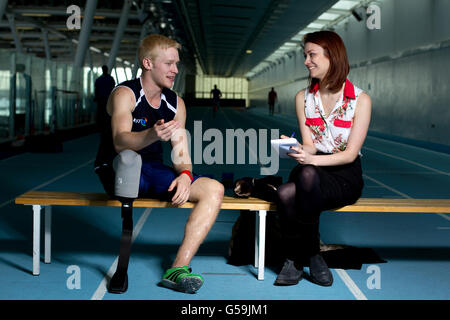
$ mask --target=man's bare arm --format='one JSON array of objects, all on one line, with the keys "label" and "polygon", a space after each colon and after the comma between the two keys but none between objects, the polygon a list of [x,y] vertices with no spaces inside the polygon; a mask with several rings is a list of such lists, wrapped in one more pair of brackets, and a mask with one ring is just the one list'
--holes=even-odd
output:
[{"label": "man's bare arm", "polygon": [[159,120],[152,128],[138,132],[131,132],[133,121],[132,112],[135,105],[135,98],[133,93],[129,88],[123,87],[119,87],[114,90],[109,99],[107,109],[111,116],[111,121],[113,141],[116,152],[120,152],[126,149],[130,149],[136,151],[140,150],[153,143],[159,140],[166,141],[170,140],[173,133],[179,126],[178,122],[173,120],[164,124],[164,120]]}]

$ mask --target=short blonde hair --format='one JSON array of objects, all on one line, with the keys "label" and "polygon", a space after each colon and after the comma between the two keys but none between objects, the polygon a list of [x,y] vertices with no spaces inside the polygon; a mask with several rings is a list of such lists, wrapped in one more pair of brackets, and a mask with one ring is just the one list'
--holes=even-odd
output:
[{"label": "short blonde hair", "polygon": [[139,65],[143,69],[142,62],[144,58],[148,58],[152,60],[156,59],[157,56],[156,49],[160,48],[164,50],[172,47],[177,49],[181,49],[181,45],[176,41],[169,38],[163,35],[157,34],[150,34],[141,41],[139,46],[138,53]]}]

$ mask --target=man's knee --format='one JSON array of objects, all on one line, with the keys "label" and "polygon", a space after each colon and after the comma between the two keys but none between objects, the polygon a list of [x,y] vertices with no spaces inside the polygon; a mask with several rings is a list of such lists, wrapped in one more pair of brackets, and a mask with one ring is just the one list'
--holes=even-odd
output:
[{"label": "man's knee", "polygon": [[142,165],[142,160],[140,155],[134,151],[126,149],[128,150],[124,150],[117,155],[113,162],[113,167],[115,171],[115,188],[114,190],[115,196],[127,198],[138,198],[141,169]]},{"label": "man's knee", "polygon": [[200,200],[212,201],[216,203],[218,205],[220,205],[223,199],[224,195],[225,189],[222,183],[218,182],[217,180],[209,179],[205,182],[205,189],[204,187],[205,192],[201,194],[201,198]]},{"label": "man's knee", "polygon": [[217,201],[221,202],[223,200],[225,189],[223,184],[215,180],[212,180],[211,178],[211,183],[208,189],[209,189],[210,196]]}]

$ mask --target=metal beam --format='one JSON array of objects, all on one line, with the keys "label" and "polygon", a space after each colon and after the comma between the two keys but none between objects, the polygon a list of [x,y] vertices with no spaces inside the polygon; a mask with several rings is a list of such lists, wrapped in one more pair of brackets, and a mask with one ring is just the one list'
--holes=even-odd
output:
[{"label": "metal beam", "polygon": [[[90,41],[106,41],[110,44],[114,39],[114,36],[110,35],[105,35],[101,33],[92,33],[91,31]],[[21,38],[22,40],[29,39],[41,39],[42,37],[42,33],[40,32],[25,32],[27,33],[22,33]],[[126,40],[130,42],[131,43],[135,43],[140,40],[139,39],[138,35],[134,36],[135,35],[131,36],[128,34],[125,35]],[[50,35],[49,39],[52,43],[53,45],[53,42],[57,42],[61,39],[72,39],[70,38],[65,38],[58,36],[54,36]],[[0,34],[0,39],[3,38],[3,39],[7,37],[6,33],[1,35]],[[16,28],[18,25],[16,20],[16,22]],[[44,29],[46,29],[50,32],[51,31],[46,28]]]},{"label": "metal beam", "polygon": [[0,0],[0,22],[2,21],[8,1],[9,0]]},{"label": "metal beam", "polygon": [[[13,11],[18,14],[31,14],[29,13],[38,14],[48,14],[52,16],[62,16],[67,17],[67,6],[53,7],[48,7],[38,6],[40,7],[28,5],[26,6],[14,6]],[[95,13],[95,16],[99,18],[100,22],[103,18],[114,18],[119,19],[121,14],[120,10],[110,9],[103,9],[99,8]],[[137,12],[133,12],[129,14],[129,19],[138,20],[139,18]],[[72,2],[77,2],[76,0]],[[0,1],[6,1],[2,0]]]},{"label": "metal beam", "polygon": [[45,52],[46,56],[46,59],[51,60],[51,54],[50,47],[48,39],[48,30],[44,28],[42,30],[42,35],[44,43]]},{"label": "metal beam", "polygon": [[116,77],[117,83],[115,84],[118,84],[120,80],[119,79],[117,71],[117,67],[114,68],[114,69]]},{"label": "metal beam", "polygon": [[[140,63],[138,57],[138,50],[137,48],[136,53],[134,65],[132,71],[132,79],[134,79],[136,78],[137,72],[140,67]],[[145,22],[142,26],[139,43],[146,36],[147,32],[147,27]]]},{"label": "metal beam", "polygon": [[23,52],[21,43],[16,29],[14,15],[12,14],[7,14],[7,16],[9,23],[11,31],[14,41],[17,52],[21,53]]},{"label": "metal beam", "polygon": [[[72,43],[78,43],[78,41],[72,37],[65,34],[48,25],[44,24],[38,20],[37,20],[32,17],[26,17],[20,16],[20,19],[18,20],[16,15],[15,20],[17,22],[22,22],[28,23],[39,28],[44,28],[48,30],[51,33],[69,41]],[[104,52],[98,49],[91,47],[89,49],[103,55],[105,53]],[[15,13],[14,12],[7,9],[6,11],[8,15],[9,14],[15,15]]]},{"label": "metal beam", "polygon": [[[117,24],[108,23],[108,24],[97,25],[93,25],[92,28],[93,31],[98,31],[111,32],[117,30]],[[31,22],[27,22],[23,19],[29,18],[31,17],[26,17],[16,16],[16,23],[17,27],[25,27],[23,28],[35,27],[36,24]],[[68,31],[66,24],[56,23],[47,23],[46,26],[62,32]],[[130,33],[139,33],[142,27],[139,26],[127,25],[125,31],[125,32]],[[8,22],[0,22],[0,28],[5,28],[9,27]],[[13,11],[15,10],[10,10]]]},{"label": "metal beam", "polygon": [[111,50],[109,54],[108,63],[107,62],[108,70],[111,70],[114,65],[115,65],[117,53],[118,53],[122,38],[128,21],[128,17],[131,5],[131,1],[129,0],[125,0],[123,5],[122,12],[115,34],[114,39]]},{"label": "metal beam", "polygon": [[[187,7],[186,6],[185,1],[179,0],[175,0],[173,3],[178,15],[185,20],[182,24],[185,30],[185,32],[191,40],[193,46],[197,56],[197,60],[203,72],[203,73],[207,73],[206,65],[203,59],[205,55],[203,55],[205,42],[204,37],[201,44],[197,40],[195,35],[195,31],[192,26]],[[201,45],[201,49],[200,46]]]},{"label": "metal beam", "polygon": [[[42,40],[30,40],[24,41],[22,37],[21,42],[23,47],[31,48],[34,47],[42,47]],[[52,49],[58,47],[67,47],[67,41],[69,40],[58,40],[56,41],[49,41],[50,45],[51,45]],[[98,50],[107,51],[109,50],[111,46],[111,42],[110,42],[105,41],[100,43],[96,43],[96,47]],[[135,48],[131,48],[123,46],[122,48],[119,48],[119,53],[117,54],[120,54],[125,51],[129,51],[134,53],[136,52]],[[5,39],[1,42],[6,43],[12,43],[14,39],[9,39],[5,40]],[[138,38],[135,38],[135,44],[137,44],[139,40]],[[41,35],[39,39],[42,39],[42,32]]]},{"label": "metal beam", "polygon": [[74,67],[83,67],[85,58],[86,51],[89,49],[89,39],[93,22],[93,20],[97,4],[97,0],[86,0],[86,6],[84,12],[83,20],[76,53],[74,61]]}]

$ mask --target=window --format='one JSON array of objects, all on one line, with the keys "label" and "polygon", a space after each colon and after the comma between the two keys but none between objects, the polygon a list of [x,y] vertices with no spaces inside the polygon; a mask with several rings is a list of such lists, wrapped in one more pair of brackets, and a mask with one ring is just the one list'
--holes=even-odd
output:
[{"label": "window", "polygon": [[207,99],[211,98],[210,92],[214,87],[214,85],[217,85],[217,88],[221,91],[223,99],[246,99],[246,105],[248,105],[248,81],[244,78],[231,78],[208,76],[201,75],[197,75],[195,85],[195,97],[201,99]]}]

